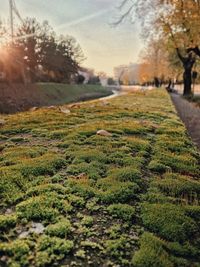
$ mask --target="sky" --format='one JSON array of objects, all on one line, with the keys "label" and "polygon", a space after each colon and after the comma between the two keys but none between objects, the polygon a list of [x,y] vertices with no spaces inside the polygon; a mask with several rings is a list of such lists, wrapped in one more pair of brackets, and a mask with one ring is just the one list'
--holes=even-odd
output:
[{"label": "sky", "polygon": [[[28,17],[35,17],[40,21],[47,20],[54,28],[56,32],[73,36],[80,44],[86,58],[83,64],[86,67],[93,68],[97,71],[103,71],[112,77],[113,73],[113,68],[122,64],[136,63],[138,61],[138,57],[143,45],[139,37],[140,29],[138,25],[132,24],[128,21],[116,27],[112,27],[112,22],[116,21],[116,17],[119,12],[116,7],[121,0],[41,0],[14,0],[22,18]],[[0,14],[0,18],[5,18],[9,16],[8,0],[0,0],[1,5]]]}]

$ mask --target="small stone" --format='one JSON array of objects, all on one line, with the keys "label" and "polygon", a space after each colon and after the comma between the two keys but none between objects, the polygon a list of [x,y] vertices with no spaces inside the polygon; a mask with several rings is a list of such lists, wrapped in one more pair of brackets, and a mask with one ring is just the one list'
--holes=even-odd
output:
[{"label": "small stone", "polygon": [[42,234],[43,233],[45,228],[42,223],[34,223],[33,221],[32,226],[33,227],[29,230],[30,232],[38,234]]},{"label": "small stone", "polygon": [[29,110],[33,112],[39,109],[38,108],[38,107],[33,107]]},{"label": "small stone", "polygon": [[18,228],[17,227],[16,232],[17,234],[21,234],[22,232],[22,230]]},{"label": "small stone", "polygon": [[97,130],[97,135],[105,136],[110,137],[112,137],[112,134],[105,130],[99,130],[98,132]]},{"label": "small stone", "polygon": [[23,232],[19,235],[20,240],[21,239],[25,238],[29,235],[29,231],[25,231]]},{"label": "small stone", "polygon": [[76,179],[84,179],[88,178],[86,174],[87,173],[83,173],[79,174],[77,177],[76,175]]},{"label": "small stone", "polygon": [[4,124],[6,123],[4,119],[0,119],[0,126],[6,125]]},{"label": "small stone", "polygon": [[71,104],[73,105],[69,105],[69,108],[80,108],[80,104]]},{"label": "small stone", "polygon": [[13,211],[11,211],[13,210],[8,208],[5,212],[5,216],[6,215],[12,214]]},{"label": "small stone", "polygon": [[72,112],[68,109],[63,107],[59,107],[59,109],[62,113],[67,114],[67,115],[71,113]]},{"label": "small stone", "polygon": [[8,258],[7,256],[3,256],[0,258],[2,262],[7,262]]},{"label": "small stone", "polygon": [[93,104],[88,107],[92,108],[95,108],[96,106],[97,105]]},{"label": "small stone", "polygon": [[110,105],[110,103],[103,101],[102,104],[102,106],[106,106]]},{"label": "small stone", "polygon": [[52,105],[53,106],[48,106],[47,109],[55,109],[56,107]]}]

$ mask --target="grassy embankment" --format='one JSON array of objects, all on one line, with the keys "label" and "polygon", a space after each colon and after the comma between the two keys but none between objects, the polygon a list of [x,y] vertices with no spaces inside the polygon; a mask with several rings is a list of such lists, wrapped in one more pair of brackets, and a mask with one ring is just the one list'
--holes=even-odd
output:
[{"label": "grassy embankment", "polygon": [[42,95],[47,96],[52,105],[55,105],[68,103],[83,100],[94,99],[94,98],[106,96],[111,94],[110,90],[107,89],[99,85],[69,85],[65,84],[47,83],[39,83],[37,84],[40,90]]},{"label": "grassy embankment", "polygon": [[18,111],[23,111],[35,106],[37,107],[55,105],[59,105],[77,101],[97,98],[105,96],[112,94],[111,90],[105,88],[99,85],[73,85],[53,83],[39,83],[37,84],[30,84],[26,85],[18,84],[14,84],[11,86],[4,84],[0,84],[0,113],[12,113]]},{"label": "grassy embankment", "polygon": [[[5,116],[6,124],[0,129],[1,151],[0,165],[1,169],[0,188],[1,209],[0,222],[0,260],[1,266],[52,266],[56,263],[60,266],[97,266],[176,267],[197,267],[200,259],[199,251],[200,237],[200,209],[199,154],[188,137],[184,126],[178,118],[167,92],[160,90],[123,96],[110,100],[107,104],[98,102],[72,109],[69,115],[62,114],[58,109],[40,109],[34,112],[19,113],[15,115]],[[112,133],[112,138],[95,135],[98,129],[104,129]],[[41,235],[35,232],[32,221],[42,223]]]}]

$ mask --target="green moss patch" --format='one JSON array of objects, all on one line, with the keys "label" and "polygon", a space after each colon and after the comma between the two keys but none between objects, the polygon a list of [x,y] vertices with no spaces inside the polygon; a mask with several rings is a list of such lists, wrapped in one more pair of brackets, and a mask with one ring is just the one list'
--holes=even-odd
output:
[{"label": "green moss patch", "polygon": [[135,208],[127,204],[113,204],[108,207],[108,212],[115,217],[119,218],[125,221],[131,221],[133,218],[135,214]]},{"label": "green moss patch", "polygon": [[142,210],[142,217],[144,225],[150,230],[158,234],[162,237],[168,240],[173,241],[181,241],[179,242],[185,241],[193,236],[197,233],[197,226],[194,220],[193,220],[185,214],[182,208],[176,205],[168,204],[144,204]]}]

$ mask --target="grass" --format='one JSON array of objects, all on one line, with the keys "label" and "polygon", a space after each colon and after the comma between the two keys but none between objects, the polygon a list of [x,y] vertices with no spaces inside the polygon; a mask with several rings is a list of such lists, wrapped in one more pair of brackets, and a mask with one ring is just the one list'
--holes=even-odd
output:
[{"label": "grass", "polygon": [[[71,107],[68,115],[61,113],[58,108],[50,109],[42,108],[32,112],[25,112],[7,116],[2,116],[6,122],[0,129],[0,266],[101,266],[146,267],[150,266],[161,267],[176,266],[197,267],[200,260],[199,250],[200,236],[200,210],[199,206],[200,196],[200,159],[199,154],[188,136],[184,126],[177,116],[169,96],[163,89],[141,92],[122,96],[109,100],[107,104],[96,101],[84,103],[79,107]],[[96,132],[102,129],[109,131],[113,135],[108,137],[97,135]],[[33,228],[33,223],[42,225],[44,230],[39,233]],[[54,92],[55,84],[47,90]],[[60,84],[62,92],[66,89]]]},{"label": "grass", "polygon": [[109,90],[99,85],[70,85],[66,84],[50,83],[37,83],[38,86],[41,94],[47,97],[51,101],[50,105],[64,104],[77,101],[91,99],[98,97],[110,95],[111,93]]},{"label": "grass", "polygon": [[[6,113],[8,114],[17,112],[27,110],[33,107],[50,106],[54,106],[81,101],[84,100],[94,99],[111,95],[112,93],[111,89],[104,87],[100,85],[78,85],[58,83],[36,83],[27,85],[19,84],[14,84],[11,86],[5,84],[1,85],[1,91],[5,90],[5,94],[1,93],[1,99],[4,100],[0,102],[0,113]],[[14,137],[13,141],[19,141],[20,139]],[[14,93],[16,90],[17,94]]]}]

